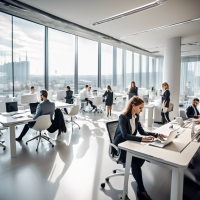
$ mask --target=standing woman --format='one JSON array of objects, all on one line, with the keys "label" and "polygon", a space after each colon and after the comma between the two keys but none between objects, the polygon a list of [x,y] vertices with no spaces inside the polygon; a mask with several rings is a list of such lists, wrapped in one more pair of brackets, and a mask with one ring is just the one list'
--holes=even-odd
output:
[{"label": "standing woman", "polygon": [[162,113],[161,111],[162,119],[162,123],[165,124],[169,122],[170,122],[169,116],[169,112],[167,111],[169,107],[170,99],[170,95],[169,86],[167,82],[164,82],[162,85],[162,87],[164,91],[163,95],[161,95],[162,97]]},{"label": "standing woman", "polygon": [[134,96],[138,96],[138,88],[136,86],[134,81],[132,81],[131,84],[129,91],[129,92],[126,93],[129,94],[129,101],[131,97],[132,98]]},{"label": "standing woman", "polygon": [[105,93],[104,93],[103,97],[106,97],[106,102],[107,112],[107,116],[109,116],[109,110],[110,112],[110,117],[111,115],[111,110],[113,102],[113,92],[109,84],[107,87],[107,89]]},{"label": "standing woman", "polygon": [[[115,133],[115,135],[113,143],[114,145],[118,146],[118,144],[124,142],[128,140],[138,142],[147,142],[151,141],[155,137],[159,137],[162,141],[164,136],[162,134],[147,132],[144,131],[139,121],[139,115],[142,110],[144,107],[144,100],[139,97],[135,96],[128,101],[124,113],[119,116],[119,123]],[[143,184],[142,173],[141,168],[145,161],[145,160],[136,157],[132,157],[132,161],[131,165],[132,171],[133,176],[136,181],[138,185],[137,194],[138,198],[144,200],[151,200],[145,189]],[[125,150],[121,150],[120,158],[124,163],[126,160],[126,152]],[[139,132],[141,136],[142,135],[146,136],[147,137],[142,137],[136,136],[137,132]],[[117,154],[119,153],[114,150],[113,149],[113,153]]]}]

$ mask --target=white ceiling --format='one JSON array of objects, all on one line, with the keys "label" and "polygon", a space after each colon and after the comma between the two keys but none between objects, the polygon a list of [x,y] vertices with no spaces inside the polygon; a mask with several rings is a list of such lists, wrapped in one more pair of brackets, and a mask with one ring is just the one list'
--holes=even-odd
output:
[{"label": "white ceiling", "polygon": [[[118,39],[121,37],[129,35],[138,32],[159,27],[197,18],[200,18],[200,0],[168,0],[164,5],[138,13],[133,15],[97,26],[92,26],[91,24],[98,21],[138,7],[153,2],[153,0],[80,0],[22,0],[20,1],[37,8],[64,19],[78,24],[88,28],[108,35]],[[167,38],[176,37],[181,37],[181,43],[183,44],[196,42],[200,42],[200,20],[198,21],[161,30],[157,30],[129,37],[121,40],[133,45],[140,47],[149,51],[159,51],[158,55],[163,55],[165,42]],[[182,55],[200,55],[200,45],[194,46],[182,46]]]}]

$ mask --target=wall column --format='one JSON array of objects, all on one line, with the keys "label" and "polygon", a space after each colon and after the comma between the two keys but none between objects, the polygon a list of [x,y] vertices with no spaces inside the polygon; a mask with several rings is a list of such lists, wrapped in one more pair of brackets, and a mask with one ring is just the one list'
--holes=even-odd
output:
[{"label": "wall column", "polygon": [[174,104],[174,107],[173,112],[170,112],[170,116],[169,114],[171,120],[179,116],[179,103],[180,83],[180,76],[181,56],[181,38],[179,37],[175,37],[167,40],[165,44],[164,57],[164,64],[163,77],[163,81],[168,83],[169,85],[169,89],[171,94],[170,97],[170,102]]}]

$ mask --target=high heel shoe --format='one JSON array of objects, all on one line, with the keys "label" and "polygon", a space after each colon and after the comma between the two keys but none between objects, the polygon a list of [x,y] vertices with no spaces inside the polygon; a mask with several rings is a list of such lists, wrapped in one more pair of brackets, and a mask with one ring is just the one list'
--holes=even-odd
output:
[{"label": "high heel shoe", "polygon": [[111,115],[111,110],[110,112],[110,117]]},{"label": "high heel shoe", "polygon": [[138,188],[137,192],[137,196],[139,200],[152,200],[149,196],[146,191],[143,191],[147,194],[146,195],[142,193],[144,192],[141,192]]},{"label": "high heel shoe", "polygon": [[107,113],[107,118],[109,115],[109,113]]}]

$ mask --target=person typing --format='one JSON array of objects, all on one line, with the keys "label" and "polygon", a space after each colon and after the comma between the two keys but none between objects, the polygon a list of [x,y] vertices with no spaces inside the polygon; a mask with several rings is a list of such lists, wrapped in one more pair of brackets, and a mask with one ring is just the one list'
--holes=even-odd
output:
[{"label": "person typing", "polygon": [[[36,110],[36,114],[32,116],[34,121],[35,119],[36,120],[39,116],[44,115],[48,115],[49,113],[51,117],[51,121],[53,121],[53,117],[55,109],[55,105],[52,101],[51,103],[48,99],[47,100],[48,94],[47,90],[41,90],[40,93],[40,97],[42,102],[39,104],[38,105]],[[35,124],[36,123],[35,121],[31,122],[27,122],[29,123],[25,125],[19,137],[15,139],[17,140],[15,141],[22,141],[22,139],[26,134],[28,132],[29,128],[32,128]],[[30,115],[29,117],[31,117]]]},{"label": "person typing", "polygon": [[200,119],[200,114],[197,108],[197,107],[199,103],[199,99],[198,98],[194,98],[191,106],[188,107],[186,111],[186,116],[187,114],[188,118],[193,118]]}]

